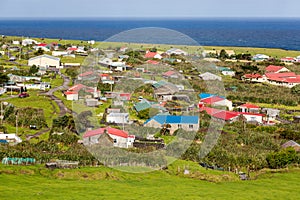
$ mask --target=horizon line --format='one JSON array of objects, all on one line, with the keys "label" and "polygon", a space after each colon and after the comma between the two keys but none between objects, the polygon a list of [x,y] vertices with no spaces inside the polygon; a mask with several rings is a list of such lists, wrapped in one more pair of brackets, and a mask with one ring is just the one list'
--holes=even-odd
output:
[{"label": "horizon line", "polygon": [[240,17],[236,16],[228,17],[220,17],[222,16],[214,17],[184,17],[186,16],[178,17],[130,17],[115,16],[111,17],[0,17],[0,20],[25,20],[23,21],[30,20],[41,20],[39,21],[46,20],[138,20],[189,20],[247,20],[251,19],[260,20],[280,20],[293,19],[295,20],[300,19],[300,17],[285,17],[287,16],[281,17],[271,17],[265,16],[267,17],[257,16],[258,17],[251,16],[247,17],[247,16]]}]

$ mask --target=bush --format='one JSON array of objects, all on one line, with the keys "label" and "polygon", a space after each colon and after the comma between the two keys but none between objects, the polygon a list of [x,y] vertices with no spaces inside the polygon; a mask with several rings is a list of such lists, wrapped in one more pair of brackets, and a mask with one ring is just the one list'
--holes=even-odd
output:
[{"label": "bush", "polygon": [[274,169],[286,167],[287,165],[299,163],[299,156],[293,148],[288,148],[278,152],[270,153],[267,157],[266,159],[269,166],[269,167]]}]

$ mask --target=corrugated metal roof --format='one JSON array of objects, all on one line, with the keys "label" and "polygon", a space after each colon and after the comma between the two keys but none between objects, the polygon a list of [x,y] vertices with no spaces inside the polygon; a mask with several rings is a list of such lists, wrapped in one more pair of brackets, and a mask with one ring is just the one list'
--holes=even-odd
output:
[{"label": "corrugated metal roof", "polygon": [[145,124],[152,120],[154,120],[163,125],[164,124],[198,124],[199,120],[199,117],[197,116],[183,116],[165,115],[157,115],[145,122]]}]

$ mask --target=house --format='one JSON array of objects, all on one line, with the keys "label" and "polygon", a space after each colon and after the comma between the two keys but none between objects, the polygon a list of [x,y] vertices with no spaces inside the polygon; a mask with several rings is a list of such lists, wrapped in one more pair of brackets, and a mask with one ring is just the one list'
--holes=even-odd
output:
[{"label": "house", "polygon": [[209,115],[215,119],[219,120],[220,121],[224,121],[228,123],[232,123],[236,121],[238,121],[240,114],[236,112],[229,111],[216,109],[215,108],[205,107],[201,107],[200,110],[202,112],[204,111]]},{"label": "house", "polygon": [[294,151],[300,152],[300,144],[299,144],[296,142],[292,140],[291,140],[287,142],[280,146],[283,148],[287,148],[292,147],[294,149],[296,150]]},{"label": "house", "polygon": [[[129,133],[128,132],[113,128],[109,127],[105,127],[107,128],[101,128],[94,130],[87,131],[83,136],[83,141],[84,145],[104,144],[101,142],[106,142],[111,143],[111,147],[128,148],[132,147],[135,140],[135,136],[133,135],[129,135]],[[105,140],[106,137],[106,141]]]},{"label": "house", "polygon": [[111,112],[113,113],[109,113],[106,118],[106,122],[110,123],[123,124],[128,124],[129,122],[129,114],[127,113],[117,113]]},{"label": "house", "polygon": [[153,52],[147,51],[144,57],[150,59],[148,58],[153,59],[151,58],[158,59],[162,59],[162,56],[159,54],[155,52]]},{"label": "house", "polygon": [[160,105],[159,103],[155,102],[151,102],[145,99],[142,99],[142,100],[134,105],[135,110],[138,112],[140,112],[144,110],[149,109],[151,108],[156,109],[160,111],[160,113],[164,113],[168,112],[167,109]]},{"label": "house", "polygon": [[176,55],[180,55],[187,56],[188,54],[188,53],[180,49],[176,48],[173,48],[168,50],[167,49],[166,54],[170,55],[175,54]]},{"label": "house", "polygon": [[300,75],[297,75],[293,72],[287,72],[285,73],[266,73],[265,75],[268,81],[268,83],[279,86],[282,86],[291,88],[299,84],[300,84]]},{"label": "house", "polygon": [[197,116],[184,116],[164,115],[156,115],[145,122],[144,125],[145,127],[162,128],[167,125],[170,131],[170,134],[173,134],[176,130],[181,129],[188,131],[198,131],[199,127],[199,117]]},{"label": "house", "polygon": [[278,73],[285,72],[289,72],[290,70],[285,67],[280,66],[268,65],[270,66],[266,67],[266,70],[265,68],[266,73]]},{"label": "house", "polygon": [[216,80],[221,81],[222,79],[220,76],[213,74],[209,72],[206,72],[198,76],[203,80],[206,81],[214,81]]},{"label": "house", "polygon": [[256,61],[257,62],[269,60],[271,58],[269,56],[262,54],[255,54],[257,55],[253,56],[252,60]]},{"label": "house", "polygon": [[261,110],[259,106],[253,104],[247,103],[242,105],[241,105],[237,107],[240,112],[249,113],[260,113],[260,109]]},{"label": "house", "polygon": [[56,57],[69,55],[69,52],[65,51],[53,51],[52,54],[52,56],[56,56]]},{"label": "house", "polygon": [[179,92],[179,88],[175,85],[171,83],[163,81],[158,81],[160,82],[157,82],[153,84],[155,96],[156,94],[159,98],[160,97],[164,95],[172,95],[178,92]]},{"label": "house", "polygon": [[0,140],[5,140],[7,143],[12,144],[17,144],[22,142],[22,139],[15,134],[6,134],[0,133]]},{"label": "house", "polygon": [[231,76],[231,77],[235,76],[235,71],[234,71],[227,67],[217,67],[217,68],[223,75],[227,76]]},{"label": "house", "polygon": [[221,60],[216,58],[205,58],[202,60],[209,62],[218,63],[216,62],[221,62]]},{"label": "house", "polygon": [[12,43],[14,45],[20,45],[20,41],[16,40],[13,40]]},{"label": "house", "polygon": [[125,53],[128,49],[128,47],[121,47],[119,50],[119,52]]},{"label": "house", "polygon": [[39,67],[46,67],[46,68],[50,67],[54,67],[59,68],[60,66],[60,58],[55,57],[45,54],[43,55],[31,58],[28,61],[28,65],[31,66],[35,65]]},{"label": "house", "polygon": [[67,100],[71,101],[75,101],[79,100],[79,96],[78,92],[72,91],[67,91],[63,93],[65,94],[63,95],[65,95]]},{"label": "house", "polygon": [[106,67],[110,66],[113,62],[112,59],[108,58],[105,58],[101,60],[100,59],[99,64],[100,64]]},{"label": "house", "polygon": [[70,100],[75,101],[79,100],[79,93],[80,91],[84,91],[86,93],[91,94],[89,95],[93,98],[97,98],[100,97],[100,91],[97,90],[97,88],[94,88],[86,86],[82,84],[78,84],[69,88],[64,94],[66,96],[67,100]]},{"label": "house", "polygon": [[222,97],[215,95],[208,94],[204,93],[199,95],[201,99],[199,103],[200,107],[204,105],[209,105],[216,106],[225,107],[229,110],[232,111],[233,109],[232,101],[228,100],[224,97]]},{"label": "house", "polygon": [[20,76],[12,74],[8,74],[8,78],[9,77],[11,82],[24,83],[22,82],[32,81],[36,81],[40,82],[41,81],[41,77],[37,77],[25,76]]},{"label": "house", "polygon": [[206,107],[202,107],[201,109],[200,107],[200,111],[206,111],[207,113],[207,114],[216,119],[227,122],[228,123],[232,123],[239,120],[241,115],[245,119],[247,123],[255,123],[262,124],[264,115],[263,114],[249,113],[238,112],[222,110],[213,108]]},{"label": "house", "polygon": [[252,113],[246,112],[247,113],[242,112],[238,112],[236,113],[241,114],[244,118],[245,120],[246,118],[246,122],[250,123],[254,123],[263,124],[265,115],[263,114],[256,113]]},{"label": "house", "polygon": [[157,65],[159,64],[159,61],[151,60],[147,60],[147,62],[148,64]]},{"label": "house", "polygon": [[257,82],[262,83],[267,81],[267,79],[263,76],[259,74],[246,74],[241,77],[243,81]]},{"label": "house", "polygon": [[265,116],[265,121],[269,123],[272,122],[274,122],[275,121],[278,116],[279,118],[280,110],[276,109],[267,108],[263,108],[262,111],[263,114],[264,112]]},{"label": "house", "polygon": [[88,107],[96,107],[101,104],[97,99],[92,99],[89,98],[85,99],[85,102]]},{"label": "house", "polygon": [[296,59],[292,57],[287,57],[279,59],[282,61],[280,62],[288,63],[292,63],[297,62],[297,59]]},{"label": "house", "polygon": [[32,39],[27,39],[29,38],[22,40],[22,46],[26,46],[31,45],[39,43],[38,42]]},{"label": "house", "polygon": [[175,79],[179,78],[180,75],[176,72],[171,70],[169,71],[168,71],[164,73],[163,72],[163,77],[166,78],[177,78]]}]

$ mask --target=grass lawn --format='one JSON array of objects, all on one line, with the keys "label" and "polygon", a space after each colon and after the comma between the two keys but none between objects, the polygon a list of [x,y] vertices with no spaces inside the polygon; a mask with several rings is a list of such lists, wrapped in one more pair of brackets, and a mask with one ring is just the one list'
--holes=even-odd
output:
[{"label": "grass lawn", "polygon": [[146,173],[141,173],[135,174],[118,171],[104,167],[60,170],[58,169],[52,171],[46,169],[42,166],[35,166],[27,167],[15,166],[13,167],[0,165],[0,179],[4,184],[0,184],[0,199],[6,200],[11,199],[17,200],[20,199],[62,199],[66,200],[83,199],[179,199],[237,199],[297,199],[299,194],[300,169],[295,169],[291,170],[287,173],[274,173],[268,172],[259,176],[257,180],[247,181],[240,181],[232,174],[224,172],[213,171],[198,167],[197,173],[203,175],[200,177],[211,176],[226,177],[230,180],[223,180],[219,182],[215,182],[200,180],[201,178],[182,174],[182,168],[179,174],[175,174],[177,170],[176,164],[165,171],[157,171]]},{"label": "grass lawn", "polygon": [[52,120],[58,116],[59,112],[59,110],[56,104],[49,99],[48,97],[40,95],[39,92],[40,91],[28,91],[28,92],[30,95],[30,97],[26,98],[17,98],[6,100],[8,102],[13,104],[14,106],[19,107],[26,107],[39,108],[44,110],[44,114],[49,128],[50,127],[52,126]]}]

